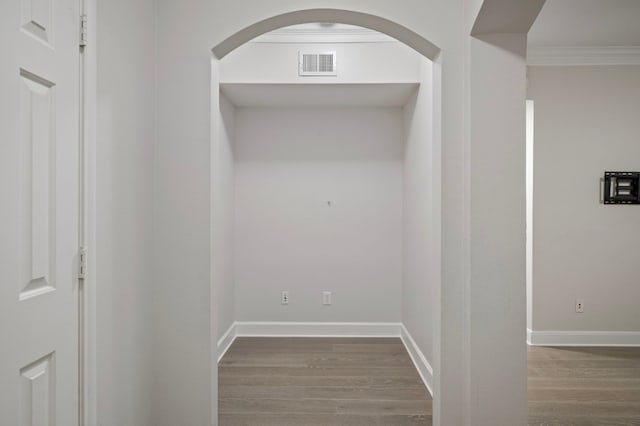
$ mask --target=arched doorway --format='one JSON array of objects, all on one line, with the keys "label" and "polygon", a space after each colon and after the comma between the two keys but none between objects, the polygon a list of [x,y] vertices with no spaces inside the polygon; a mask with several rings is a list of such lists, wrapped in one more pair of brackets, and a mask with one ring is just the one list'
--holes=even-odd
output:
[{"label": "arched doorway", "polygon": [[300,24],[319,22],[328,22],[353,25],[363,27],[383,33],[411,47],[430,60],[435,60],[440,50],[436,45],[410,29],[390,20],[374,15],[347,10],[335,9],[307,9],[274,16],[258,22],[235,33],[216,45],[212,50],[215,57],[221,59],[233,50],[260,35],[279,28]]},{"label": "arched doorway", "polygon": [[[260,35],[279,28],[299,24],[318,22],[332,22],[358,26],[371,29],[385,34],[408,46],[433,63],[433,69],[429,83],[434,93],[430,115],[432,127],[432,141],[437,146],[433,151],[434,156],[433,161],[438,163],[436,169],[439,170],[440,154],[440,124],[437,120],[441,116],[439,95],[441,88],[439,65],[437,61],[440,49],[420,35],[407,28],[396,23],[380,17],[364,13],[332,9],[311,9],[276,16],[258,22],[228,37],[213,48],[212,71],[212,104],[212,133],[213,137],[212,152],[212,174],[217,169],[216,156],[218,152],[216,148],[216,136],[221,125],[216,109],[219,105],[217,98],[219,82],[219,61],[234,50]],[[434,352],[439,351],[440,324],[436,314],[432,330]],[[216,224],[214,219],[212,247],[213,253],[212,266],[216,267],[216,253],[220,253],[220,249],[216,249]],[[440,240],[435,238],[432,243],[439,248],[431,251],[436,257],[433,262],[434,268],[439,270],[440,264],[439,252]],[[440,226],[440,212],[441,206],[437,202],[433,207],[437,212],[433,218],[434,226]],[[441,356],[434,354],[431,364],[435,367],[430,372],[438,371],[437,361]],[[438,271],[434,282],[436,286],[440,286]],[[434,300],[438,300],[439,288],[434,291]],[[439,176],[435,176],[434,185],[439,185]],[[440,190],[433,190],[434,200]],[[434,396],[438,391],[436,386],[433,386]],[[212,193],[212,199],[217,198]],[[212,299],[218,303],[216,298]]]}]

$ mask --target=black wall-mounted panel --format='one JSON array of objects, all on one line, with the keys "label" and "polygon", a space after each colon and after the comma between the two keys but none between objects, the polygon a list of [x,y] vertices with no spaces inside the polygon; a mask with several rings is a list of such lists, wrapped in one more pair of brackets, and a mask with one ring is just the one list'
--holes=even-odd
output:
[{"label": "black wall-mounted panel", "polygon": [[640,172],[605,172],[604,183],[604,204],[640,204]]}]

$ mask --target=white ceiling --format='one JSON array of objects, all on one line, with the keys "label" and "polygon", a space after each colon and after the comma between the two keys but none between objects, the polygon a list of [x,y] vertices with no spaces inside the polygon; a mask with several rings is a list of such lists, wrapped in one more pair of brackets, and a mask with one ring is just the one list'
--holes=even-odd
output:
[{"label": "white ceiling", "polygon": [[374,31],[362,27],[351,25],[346,24],[330,23],[308,23],[304,24],[294,25],[282,28],[273,31],[271,32],[294,31],[321,32],[325,33],[357,30]]},{"label": "white ceiling", "polygon": [[640,46],[640,0],[547,0],[537,19],[534,23],[528,35],[528,44],[532,47],[551,47],[555,46],[588,47],[605,47]]},{"label": "white ceiling", "polygon": [[[640,0],[547,0],[528,34],[528,43],[530,47],[607,47],[640,46]],[[394,40],[373,30],[350,25],[323,23],[311,23],[281,28],[256,39],[253,41],[293,41],[302,42],[383,41]]]},{"label": "white ceiling", "polygon": [[322,23],[310,23],[306,24],[296,25],[281,28],[267,33],[252,40],[252,42],[283,43],[344,43],[367,42],[396,42],[396,40],[388,36],[377,31],[366,28],[344,24]]},{"label": "white ceiling", "polygon": [[235,107],[268,107],[285,108],[308,107],[403,107],[419,87],[418,83],[361,84],[227,84],[220,84],[220,89]]}]

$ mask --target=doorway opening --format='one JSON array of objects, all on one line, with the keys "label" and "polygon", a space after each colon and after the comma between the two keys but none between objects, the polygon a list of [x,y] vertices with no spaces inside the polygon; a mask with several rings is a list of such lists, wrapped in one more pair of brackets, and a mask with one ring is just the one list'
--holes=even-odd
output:
[{"label": "doorway opening", "polygon": [[[212,340],[217,342],[218,362],[237,337],[342,337],[401,338],[401,350],[416,368],[419,385],[433,393],[439,346],[440,240],[440,206],[439,65],[399,41],[377,31],[352,25],[319,23],[291,26],[265,34],[212,63],[212,281],[218,334]],[[305,75],[309,55],[332,56],[330,75]],[[431,404],[407,415],[422,415],[430,425]],[[366,367],[368,352],[350,360]],[[293,352],[287,362],[301,362]],[[243,361],[258,362],[257,356]]]},{"label": "doorway opening", "polygon": [[526,313],[527,343],[531,345],[531,333],[533,321],[533,202],[534,180],[534,100],[527,100],[526,103],[526,198]]}]

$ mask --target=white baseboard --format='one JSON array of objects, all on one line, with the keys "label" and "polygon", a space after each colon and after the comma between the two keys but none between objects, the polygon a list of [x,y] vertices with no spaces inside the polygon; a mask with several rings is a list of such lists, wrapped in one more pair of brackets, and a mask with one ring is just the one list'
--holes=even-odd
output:
[{"label": "white baseboard", "polygon": [[235,322],[236,336],[259,337],[400,337],[401,323],[381,323],[347,322],[343,323],[333,322]]},{"label": "white baseboard", "polygon": [[219,363],[222,358],[225,354],[237,336],[236,333],[236,323],[234,322],[225,333],[217,342],[217,362]]},{"label": "white baseboard", "polygon": [[401,323],[339,323],[317,322],[234,322],[225,333],[217,342],[217,357],[218,363],[237,337],[400,337]]},{"label": "white baseboard", "polygon": [[432,397],[433,397],[433,392],[432,388],[433,380],[433,369],[427,359],[422,352],[404,325],[402,323],[401,330],[401,339],[422,380]]},{"label": "white baseboard", "polygon": [[424,384],[432,396],[433,370],[426,358],[402,323],[376,323],[354,322],[341,323],[333,322],[234,322],[223,336],[219,339],[217,345],[219,363],[229,347],[237,337],[391,337],[400,338],[407,350]]},{"label": "white baseboard", "polygon": [[636,347],[640,346],[640,332],[591,331],[536,331],[527,329],[527,344],[534,346],[608,346],[631,347]]}]

